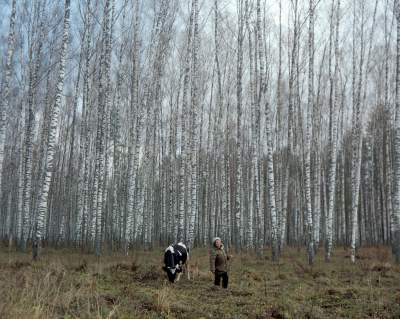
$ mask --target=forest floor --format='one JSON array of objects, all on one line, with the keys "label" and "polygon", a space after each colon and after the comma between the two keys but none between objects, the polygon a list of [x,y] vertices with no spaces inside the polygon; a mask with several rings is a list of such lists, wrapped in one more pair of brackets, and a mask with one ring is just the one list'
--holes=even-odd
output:
[{"label": "forest floor", "polygon": [[253,255],[234,255],[232,259],[229,289],[214,288],[211,275],[208,269],[208,252],[204,249],[195,249],[190,261],[194,269],[194,279],[189,281],[184,275],[175,285],[170,285],[161,269],[162,248],[151,251],[136,251],[129,257],[115,254],[98,258],[94,256],[67,249],[54,250],[44,248],[40,261],[32,262],[31,255],[0,248],[0,318],[400,318],[400,266],[393,263],[389,247],[361,249],[355,265],[351,264],[348,253],[342,248],[336,248],[332,261],[326,264],[323,259],[323,251],[319,252],[315,265],[311,268],[307,265],[305,252],[287,248],[278,264],[270,261],[270,251],[266,251],[265,257],[258,259]]}]

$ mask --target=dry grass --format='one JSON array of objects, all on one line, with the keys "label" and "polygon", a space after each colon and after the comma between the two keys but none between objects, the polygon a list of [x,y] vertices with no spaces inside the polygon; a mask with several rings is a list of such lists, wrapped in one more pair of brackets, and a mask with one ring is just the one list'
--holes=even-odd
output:
[{"label": "dry grass", "polygon": [[194,278],[188,281],[185,275],[174,285],[169,284],[161,270],[162,250],[158,248],[152,252],[137,251],[130,257],[119,255],[105,256],[98,259],[93,256],[69,250],[44,250],[41,260],[32,263],[30,255],[16,252],[8,252],[6,248],[0,250],[0,318],[400,318],[400,266],[393,264],[388,247],[361,249],[356,264],[352,265],[346,251],[338,247],[331,263],[325,263],[321,251],[313,267],[308,267],[304,253],[293,249],[287,249],[278,264],[272,263],[267,255],[258,259],[251,254],[234,256],[230,276],[230,286],[228,290],[215,289],[212,284],[212,277],[208,270],[208,258],[206,249],[195,250],[190,262],[190,269]]}]

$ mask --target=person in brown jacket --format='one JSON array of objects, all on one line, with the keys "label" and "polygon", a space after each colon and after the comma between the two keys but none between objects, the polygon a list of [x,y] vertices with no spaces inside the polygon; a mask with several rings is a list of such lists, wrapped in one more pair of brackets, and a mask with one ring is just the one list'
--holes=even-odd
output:
[{"label": "person in brown jacket", "polygon": [[231,257],[225,252],[223,244],[221,238],[215,237],[213,240],[213,246],[210,251],[210,271],[214,274],[215,278],[214,283],[216,286],[220,286],[221,280],[222,278],[222,284],[223,288],[228,288],[228,261]]}]

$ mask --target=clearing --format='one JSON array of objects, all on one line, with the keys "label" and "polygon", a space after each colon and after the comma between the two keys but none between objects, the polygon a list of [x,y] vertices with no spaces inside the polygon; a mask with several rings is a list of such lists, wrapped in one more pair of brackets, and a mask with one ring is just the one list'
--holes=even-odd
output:
[{"label": "clearing", "polygon": [[0,251],[0,318],[7,318],[239,318],[400,318],[400,266],[393,263],[388,247],[364,248],[359,251],[356,265],[351,265],[348,252],[337,247],[331,263],[324,263],[322,250],[318,253],[315,265],[311,268],[307,265],[305,251],[287,247],[278,265],[270,261],[270,251],[266,251],[264,257],[260,259],[251,254],[235,255],[232,260],[229,290],[214,288],[211,275],[208,269],[208,251],[204,249],[195,249],[190,261],[194,268],[194,279],[189,281],[184,275],[179,282],[173,285],[169,284],[161,268],[163,249],[155,249],[151,251],[135,251],[128,257],[117,254],[104,256],[100,258],[71,249],[44,249],[41,260],[33,263],[30,254],[11,251],[4,247]]}]

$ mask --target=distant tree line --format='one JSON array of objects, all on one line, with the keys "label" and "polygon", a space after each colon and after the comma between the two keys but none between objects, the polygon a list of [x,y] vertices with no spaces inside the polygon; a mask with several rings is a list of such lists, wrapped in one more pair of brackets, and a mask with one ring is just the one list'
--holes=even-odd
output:
[{"label": "distant tree line", "polygon": [[353,263],[361,245],[392,245],[396,260],[400,261],[400,8],[398,0],[371,1],[355,0],[304,1],[218,0],[137,0],[23,1],[9,0],[9,28],[0,31],[6,40],[2,46],[0,120],[0,237],[24,252],[32,244],[34,258],[39,257],[41,246],[76,247],[100,255],[106,251],[129,251],[138,247],[147,248],[183,240],[191,247],[209,245],[212,238],[218,234],[229,247],[254,251],[261,255],[265,248],[271,247],[273,259],[277,261],[285,246],[305,246],[310,264],[322,245],[328,262],[338,245],[350,247]]}]

